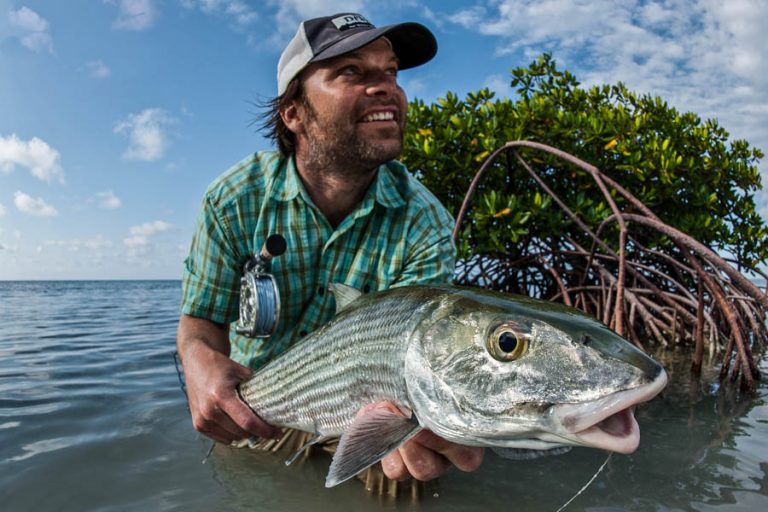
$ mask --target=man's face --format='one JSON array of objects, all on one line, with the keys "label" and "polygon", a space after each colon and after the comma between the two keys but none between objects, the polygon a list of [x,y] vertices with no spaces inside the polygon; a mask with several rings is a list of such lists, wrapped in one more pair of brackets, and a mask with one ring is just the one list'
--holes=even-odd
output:
[{"label": "man's face", "polygon": [[350,172],[367,172],[385,162],[398,157],[402,150],[407,104],[405,94],[397,83],[398,62],[389,42],[384,39],[379,39],[366,46],[348,54],[311,65],[305,72],[304,85],[305,101],[297,108],[302,120],[303,133],[298,134],[299,150],[305,150],[303,155],[312,166],[323,167],[334,166],[338,169],[346,169]]}]

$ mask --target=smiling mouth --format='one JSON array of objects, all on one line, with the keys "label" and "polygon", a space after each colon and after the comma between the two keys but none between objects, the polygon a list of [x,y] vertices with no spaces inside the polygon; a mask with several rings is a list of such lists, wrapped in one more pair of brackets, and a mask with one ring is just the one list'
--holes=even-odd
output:
[{"label": "smiling mouth", "polygon": [[394,112],[378,112],[372,113],[367,115],[362,118],[362,122],[390,121],[394,121],[395,117]]}]

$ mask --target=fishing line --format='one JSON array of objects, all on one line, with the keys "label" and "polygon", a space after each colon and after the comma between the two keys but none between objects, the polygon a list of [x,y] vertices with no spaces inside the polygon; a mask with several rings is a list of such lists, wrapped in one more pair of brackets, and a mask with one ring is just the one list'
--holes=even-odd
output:
[{"label": "fishing line", "polygon": [[212,453],[216,445],[216,441],[212,441],[211,445],[207,453],[203,459],[201,464],[206,464]]},{"label": "fishing line", "polygon": [[[173,354],[175,367],[177,373],[177,377],[179,381],[181,389],[186,397],[188,398],[187,394],[185,381],[183,373],[181,367],[179,353],[175,350]],[[190,406],[187,405],[188,411]]]},{"label": "fishing line", "polygon": [[593,482],[606,466],[611,457],[612,453],[613,452],[609,452],[606,459],[591,478],[575,495],[559,508],[556,512],[560,512],[566,508],[569,504],[586,490]]}]

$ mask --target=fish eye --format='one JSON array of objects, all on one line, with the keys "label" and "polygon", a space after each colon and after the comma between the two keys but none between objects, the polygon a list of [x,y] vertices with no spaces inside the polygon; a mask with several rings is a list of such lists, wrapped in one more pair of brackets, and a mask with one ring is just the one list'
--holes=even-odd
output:
[{"label": "fish eye", "polygon": [[518,343],[518,339],[514,333],[507,331],[503,331],[499,336],[499,348],[505,353],[510,353],[514,351],[517,347]]},{"label": "fish eye", "polygon": [[518,331],[511,324],[502,324],[492,332],[487,341],[487,348],[489,353],[496,359],[503,362],[514,361],[526,353],[528,348],[528,340],[527,335]]}]

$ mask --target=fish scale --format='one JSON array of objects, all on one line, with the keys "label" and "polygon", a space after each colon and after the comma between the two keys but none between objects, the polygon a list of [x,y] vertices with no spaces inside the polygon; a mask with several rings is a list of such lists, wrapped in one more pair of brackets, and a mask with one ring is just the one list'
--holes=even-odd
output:
[{"label": "fish scale", "polygon": [[240,395],[267,423],[291,427],[324,435],[340,435],[350,422],[359,408],[368,403],[384,399],[408,406],[407,391],[403,376],[403,366],[411,329],[403,328],[425,304],[422,297],[411,297],[394,294],[389,299],[377,302],[375,306],[366,308],[366,296],[354,301],[354,306],[341,311],[332,329],[322,328],[307,337],[279,358],[268,364],[240,386]]}]

